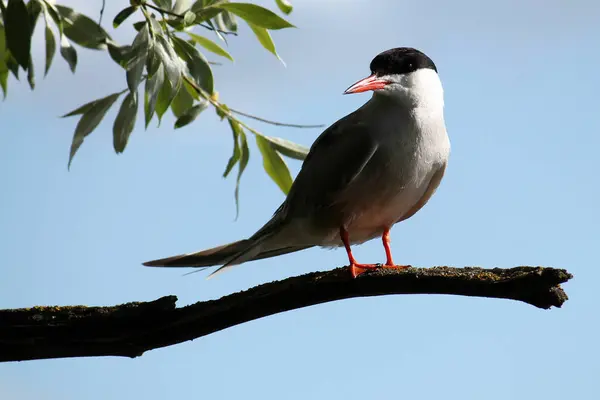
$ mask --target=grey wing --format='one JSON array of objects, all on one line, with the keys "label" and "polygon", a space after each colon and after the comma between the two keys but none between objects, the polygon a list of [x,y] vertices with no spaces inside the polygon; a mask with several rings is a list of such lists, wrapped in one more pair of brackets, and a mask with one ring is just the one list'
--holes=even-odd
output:
[{"label": "grey wing", "polygon": [[350,185],[358,176],[371,159],[377,150],[378,146],[367,126],[361,122],[356,112],[343,118],[324,131],[313,144],[307,156],[299,173],[294,182],[286,200],[276,213],[280,217],[302,217],[313,216],[320,211],[326,209],[334,204],[340,209],[344,208],[345,194]]}]

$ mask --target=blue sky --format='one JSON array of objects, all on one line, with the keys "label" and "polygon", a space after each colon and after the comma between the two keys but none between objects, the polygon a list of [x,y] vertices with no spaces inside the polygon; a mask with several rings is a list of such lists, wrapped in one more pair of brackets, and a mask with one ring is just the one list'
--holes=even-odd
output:
[{"label": "blue sky", "polygon": [[[290,20],[299,28],[277,32],[273,35],[286,67],[261,48],[245,26],[228,47],[237,62],[215,68],[217,88],[226,104],[264,117],[299,123],[331,123],[365,103],[369,95],[342,96],[342,91],[368,73],[368,63],[378,52],[397,46],[413,46],[425,51],[437,64],[446,94],[446,117],[453,150],[445,178],[436,195],[420,213],[391,230],[395,261],[420,266],[442,265],[499,267],[542,265],[566,268],[576,277],[564,286],[571,299],[560,309],[545,311],[517,302],[445,296],[393,296],[347,300],[302,309],[247,323],[191,342],[149,352],[139,359],[111,358],[62,359],[0,364],[0,396],[7,399],[205,398],[210,399],[266,398],[280,399],[333,398],[356,399],[418,398],[481,399],[598,399],[597,377],[600,373],[597,257],[600,190],[597,181],[600,46],[600,3],[592,1],[384,1],[296,1]],[[181,277],[184,270],[150,269],[140,266],[146,260],[205,248],[248,236],[268,218],[284,197],[263,172],[255,145],[242,183],[240,217],[235,222],[234,180],[220,178],[231,149],[231,133],[211,112],[205,112],[194,124],[174,132],[172,116],[144,131],[140,120],[124,155],[113,154],[111,131],[116,108],[84,144],[67,172],[67,156],[76,120],[56,118],[81,104],[126,87],[122,71],[104,54],[81,50],[77,75],[71,75],[63,60],[57,58],[47,80],[38,79],[38,88],[31,93],[25,83],[10,82],[9,100],[0,103],[0,255],[0,308],[58,304],[108,305],[176,294],[181,305],[214,298],[262,283],[311,271],[332,269],[347,262],[344,251],[316,249],[244,265],[207,282],[202,274]],[[250,122],[264,133],[309,145],[321,131],[281,128]],[[380,262],[385,254],[376,239],[355,249],[359,262]],[[74,4],[96,16],[101,2],[67,1]],[[107,3],[106,26],[127,1]],[[130,41],[133,33],[126,27],[110,33],[122,42]],[[44,48],[39,36],[34,45],[39,70]],[[300,163],[288,162],[295,174]]]}]

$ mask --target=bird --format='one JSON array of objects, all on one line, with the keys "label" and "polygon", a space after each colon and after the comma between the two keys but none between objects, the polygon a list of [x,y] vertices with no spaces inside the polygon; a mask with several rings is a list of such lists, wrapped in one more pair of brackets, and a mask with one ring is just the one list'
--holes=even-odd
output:
[{"label": "bird", "polygon": [[[285,199],[269,221],[248,238],[202,251],[145,262],[144,266],[205,268],[219,266],[209,277],[245,262],[273,257],[314,247],[330,248],[345,247],[352,277],[356,278],[364,272],[378,268],[407,268],[411,266],[394,264],[390,247],[390,230],[392,226],[413,216],[426,204],[437,189],[444,175],[450,154],[450,141],[447,133],[444,115],[444,92],[435,62],[423,52],[411,47],[398,47],[380,53],[370,62],[370,75],[350,86],[343,94],[372,92],[371,98],[359,108],[335,122],[320,134],[311,147]],[[361,264],[354,258],[351,247],[379,237],[382,239],[386,259],[385,263]]]}]

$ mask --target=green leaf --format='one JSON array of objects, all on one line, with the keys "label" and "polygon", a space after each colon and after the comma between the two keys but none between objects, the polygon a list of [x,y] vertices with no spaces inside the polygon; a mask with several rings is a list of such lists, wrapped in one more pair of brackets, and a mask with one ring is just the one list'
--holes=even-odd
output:
[{"label": "green leaf", "polygon": [[288,157],[298,160],[304,160],[309,152],[308,148],[285,139],[263,135],[260,136],[267,140],[276,151]]},{"label": "green leaf", "polygon": [[201,97],[196,88],[187,81],[185,79],[183,82],[183,87],[185,87],[188,92],[192,97],[194,100],[199,101],[204,98],[202,97]]},{"label": "green leaf", "polygon": [[215,107],[215,111],[216,113],[219,117],[221,121],[225,118],[226,118],[230,110],[228,106],[222,103],[219,105],[221,106]]},{"label": "green leaf", "polygon": [[226,178],[240,158],[241,152],[239,144],[239,130],[234,128],[233,124],[238,122],[228,119],[233,136],[233,152],[228,162],[225,170],[222,177]]},{"label": "green leaf", "polygon": [[245,20],[245,21],[264,28],[273,30],[293,27],[295,26],[266,8],[254,4],[246,3],[225,3],[215,6],[230,12]]},{"label": "green leaf", "polygon": [[171,109],[175,117],[178,118],[184,114],[188,109],[192,107],[194,99],[193,98],[183,84],[181,86],[176,95],[173,99],[171,103]]},{"label": "green leaf", "polygon": [[[16,79],[19,80],[19,66],[15,59],[7,48],[5,26],[0,22],[0,84],[2,85],[4,97],[7,95],[6,89],[7,91],[8,71],[12,72]],[[3,0],[0,0],[1,4]],[[3,4],[1,5],[5,8]]]},{"label": "green leaf", "polygon": [[108,99],[114,96],[118,96],[126,92],[126,90],[120,92],[112,94],[103,98],[97,99],[82,105],[79,107],[61,116],[60,118],[65,118],[73,116],[85,114],[86,113],[97,105],[98,103]]},{"label": "green leaf", "polygon": [[197,118],[200,113],[208,107],[208,103],[206,100],[195,105],[187,110],[180,116],[178,118],[175,123],[175,129],[180,128],[192,122]]},{"label": "green leaf", "polygon": [[214,84],[212,71],[208,62],[204,57],[193,45],[182,39],[177,37],[173,37],[173,41],[175,49],[179,55],[186,63],[190,74],[197,85],[209,94],[212,94],[214,90]]},{"label": "green leaf", "polygon": [[206,0],[195,0],[193,4],[191,5],[190,10],[191,11],[196,13],[196,12],[200,11],[206,7],[208,1]]},{"label": "green leaf", "polygon": [[91,102],[85,104],[61,116],[61,118],[71,117],[72,116],[85,114],[88,111],[100,100],[95,100]]},{"label": "green leaf", "polygon": [[175,0],[175,3],[172,11],[177,14],[183,14],[185,10],[186,12],[190,7],[191,0]]},{"label": "green leaf", "polygon": [[[8,74],[8,67],[6,64],[6,59],[11,55],[6,47],[5,32],[4,26],[0,23],[0,71],[5,71],[5,69]],[[2,0],[0,0],[1,3]]]},{"label": "green leaf", "polygon": [[108,40],[106,44],[107,44],[109,54],[113,60],[122,67],[126,69],[128,64],[131,57],[131,53],[132,45],[127,45],[119,46],[114,42],[112,40]]},{"label": "green leaf", "polygon": [[176,31],[183,31],[186,27],[184,23],[182,18],[174,17],[170,17],[172,18],[165,19],[165,22]]},{"label": "green leaf", "polygon": [[9,69],[5,61],[6,58],[9,54],[6,48],[5,37],[4,25],[0,24],[0,87],[2,88],[3,96],[4,100],[8,93],[8,87],[7,85],[9,73]]},{"label": "green leaf", "polygon": [[196,23],[205,22],[215,17],[224,11],[217,8],[212,7],[208,7],[209,3],[214,3],[214,2],[202,0],[198,0],[191,6],[190,11],[196,14]]},{"label": "green leaf", "polygon": [[191,11],[187,11],[184,15],[183,22],[186,27],[194,24],[196,19],[196,14]]},{"label": "green leaf", "polygon": [[249,27],[250,27],[261,44],[264,48],[279,58],[275,48],[275,45],[268,31],[264,28],[248,23]]},{"label": "green leaf", "polygon": [[130,51],[131,58],[128,60],[126,77],[129,90],[133,92],[136,91],[142,78],[142,74],[147,61],[148,53],[150,52],[152,43],[150,41],[150,36],[147,23],[137,34],[132,44],[131,53]]},{"label": "green leaf", "polygon": [[77,53],[75,49],[71,46],[69,42],[65,36],[61,36],[60,53],[63,58],[67,61],[72,72],[74,73],[76,68],[77,62]]},{"label": "green leaf", "polygon": [[109,109],[123,92],[115,93],[101,99],[96,100],[83,106],[72,112],[65,115],[64,117],[77,114],[83,114],[76,127],[70,151],[68,166],[69,169],[74,156],[82,144],[86,136],[90,134],[99,124]]},{"label": "green leaf", "polygon": [[182,75],[185,68],[185,62],[180,59],[169,40],[163,36],[160,35],[156,37],[157,44],[156,49],[156,54],[164,66],[167,78],[171,92],[168,104],[178,91],[182,81]]},{"label": "green leaf", "polygon": [[92,49],[104,49],[106,41],[111,38],[105,30],[93,20],[86,16],[77,12],[70,8],[58,5],[56,5],[56,10],[57,9],[62,18],[64,34],[71,40],[81,46]]},{"label": "green leaf", "polygon": [[162,25],[156,20],[157,19],[153,17],[151,18],[150,19],[150,33],[153,39],[155,35],[165,36],[165,30],[164,30]]},{"label": "green leaf", "polygon": [[159,92],[164,82],[164,68],[162,64],[160,64],[155,74],[146,80],[145,87],[145,100],[144,104],[145,124],[146,129],[154,114],[156,107]]},{"label": "green leaf", "polygon": [[270,143],[263,136],[255,135],[257,145],[263,157],[263,168],[275,183],[277,184],[284,194],[288,193],[293,181],[288,168],[284,161]]},{"label": "green leaf", "polygon": [[190,32],[187,33],[192,39],[196,43],[197,43],[206,49],[216,54],[224,57],[230,59],[228,60],[234,61],[231,55],[217,44],[203,36],[198,35]]},{"label": "green leaf", "polygon": [[163,115],[169,107],[174,97],[172,94],[172,89],[170,84],[167,79],[162,85],[159,90],[157,98],[155,110],[158,119],[159,127]]},{"label": "green leaf", "polygon": [[113,145],[116,152],[118,154],[123,152],[127,144],[129,138],[135,126],[138,105],[137,102],[137,93],[133,92],[129,92],[125,98],[124,98],[114,123],[113,128]]},{"label": "green leaf", "polygon": [[128,57],[126,68],[127,70],[131,69],[140,63],[145,63],[151,44],[151,40],[149,32],[149,27],[146,23],[138,32],[131,46],[130,53]]},{"label": "green leaf", "polygon": [[[153,76],[158,70],[158,68],[162,65],[160,60],[154,48],[151,48],[153,49],[148,51],[148,53],[146,63],[147,78],[149,78]],[[163,72],[164,74],[164,69]]]},{"label": "green leaf", "polygon": [[223,10],[216,8],[206,8],[196,13],[196,23],[208,22],[210,19],[215,18],[220,14],[224,11]]},{"label": "green leaf", "polygon": [[[6,47],[6,42],[5,31],[4,24],[3,26],[1,22],[0,25],[0,63],[3,63],[8,52],[8,51]],[[1,2],[1,0],[0,0],[0,4]]]},{"label": "green leaf", "polygon": [[[238,172],[236,180],[235,194],[236,216],[236,220],[239,214],[239,191],[241,178],[243,173],[247,166],[249,159],[249,150],[245,133],[239,122],[228,117],[228,121],[233,135],[233,144],[234,146],[233,153],[228,162],[223,177],[227,177],[235,165],[238,164]],[[217,113],[220,117],[223,113],[217,109]],[[226,108],[228,107],[224,106],[222,107]]]},{"label": "green leaf", "polygon": [[115,17],[113,21],[113,28],[118,28],[121,24],[123,22],[137,10],[137,7],[133,6],[130,6],[126,8],[121,10]]},{"label": "green leaf", "polygon": [[63,34],[63,25],[62,18],[59,13],[55,6],[51,3],[45,0],[44,0],[43,5],[44,3],[44,11],[47,12],[54,21],[57,26],[61,37]]},{"label": "green leaf", "polygon": [[44,75],[46,76],[51,66],[52,62],[56,49],[56,43],[54,35],[51,29],[46,25],[45,32],[45,50],[46,54],[45,63],[45,71]]},{"label": "green leaf", "polygon": [[160,8],[164,10],[170,11],[172,7],[172,1],[170,0],[152,0],[152,2],[158,6]]},{"label": "green leaf", "polygon": [[42,9],[41,3],[37,0],[31,0],[27,3],[27,7],[30,18],[30,27],[32,35],[35,28],[36,24]]},{"label": "green leaf", "polygon": [[284,13],[288,15],[292,12],[293,8],[293,7],[289,1],[285,0],[276,0],[276,3],[280,10]]},{"label": "green leaf", "polygon": [[237,23],[235,15],[234,15],[227,11],[223,11],[223,12],[217,15],[214,19],[219,28],[226,31],[237,32]]},{"label": "green leaf", "polygon": [[19,77],[19,66],[18,64],[12,55],[12,54],[9,53],[9,57],[5,58],[5,61],[8,68],[13,74],[18,81]]},{"label": "green leaf", "polygon": [[3,94],[3,98],[5,99],[7,95],[8,91],[7,83],[8,79],[9,71],[7,66],[0,60],[0,87],[2,88]]},{"label": "green leaf", "polygon": [[31,37],[32,33],[29,14],[26,6],[23,0],[9,0],[6,9],[6,13],[4,16],[5,27],[6,45],[19,65],[25,70],[28,68],[31,49]]},{"label": "green leaf", "polygon": [[249,160],[249,150],[246,135],[239,125],[239,123],[235,122],[236,127],[238,130],[239,136],[240,158],[238,169],[238,173],[236,181],[235,195],[236,211],[236,220],[239,215],[239,191],[241,178],[244,171],[245,170]]},{"label": "green leaf", "polygon": [[35,87],[35,76],[34,67],[31,55],[30,56],[27,71],[27,79],[31,89],[33,90]]},{"label": "green leaf", "polygon": [[132,24],[134,29],[137,31],[138,31],[148,22],[145,20],[141,21],[139,21],[135,23]]}]

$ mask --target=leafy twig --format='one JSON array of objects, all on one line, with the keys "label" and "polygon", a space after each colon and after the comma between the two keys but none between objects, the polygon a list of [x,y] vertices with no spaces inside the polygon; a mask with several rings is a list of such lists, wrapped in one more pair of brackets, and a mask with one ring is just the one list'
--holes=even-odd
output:
[{"label": "leafy twig", "polygon": [[[183,15],[166,10],[162,9],[161,8],[151,4],[145,2],[141,4],[146,7],[150,8],[162,14],[164,14],[172,16],[177,18],[184,19],[184,15]],[[198,25],[204,28],[209,30],[218,32],[222,34],[225,34],[237,36],[236,32],[225,31],[218,29],[216,29],[208,25],[203,23],[200,23],[196,25]]]}]

